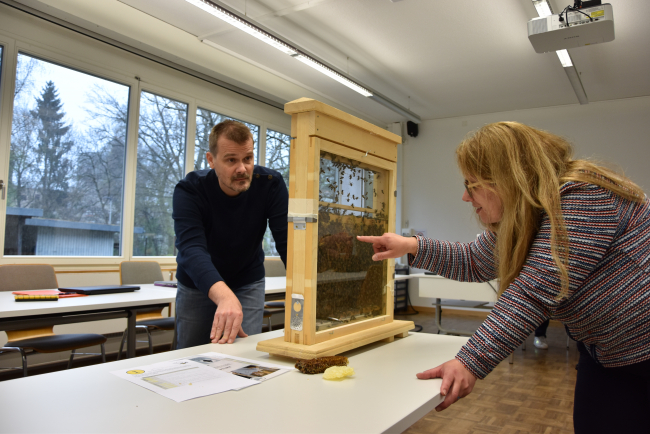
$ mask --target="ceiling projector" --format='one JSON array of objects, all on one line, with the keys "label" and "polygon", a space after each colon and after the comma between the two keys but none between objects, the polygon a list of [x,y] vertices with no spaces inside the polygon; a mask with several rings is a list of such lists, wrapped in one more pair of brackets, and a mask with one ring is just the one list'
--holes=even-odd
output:
[{"label": "ceiling projector", "polygon": [[533,19],[528,22],[528,37],[533,47],[537,53],[541,53],[585,46],[614,40],[614,26],[612,5],[607,3],[601,5],[574,10],[566,10],[558,14]]}]

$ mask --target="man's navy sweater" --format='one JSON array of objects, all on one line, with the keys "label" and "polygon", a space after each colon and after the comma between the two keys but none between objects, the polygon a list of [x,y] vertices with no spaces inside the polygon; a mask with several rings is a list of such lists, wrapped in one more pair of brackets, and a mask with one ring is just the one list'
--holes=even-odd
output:
[{"label": "man's navy sweater", "polygon": [[221,190],[215,170],[202,170],[189,173],[175,188],[173,198],[173,215],[177,250],[177,280],[184,285],[196,288],[206,294],[215,282],[224,281],[232,290],[264,278],[264,254],[262,242],[268,222],[282,261],[286,264],[288,193],[284,180],[278,172],[261,166],[255,166],[249,190],[232,198]]}]

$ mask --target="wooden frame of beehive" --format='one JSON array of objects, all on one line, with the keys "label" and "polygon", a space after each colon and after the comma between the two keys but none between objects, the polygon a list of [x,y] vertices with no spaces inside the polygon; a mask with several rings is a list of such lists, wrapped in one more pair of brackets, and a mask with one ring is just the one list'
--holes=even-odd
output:
[{"label": "wooden frame of beehive", "polygon": [[401,141],[401,137],[344,112],[312,99],[304,98],[285,104],[285,112],[292,115],[290,161],[286,305],[284,337],[258,342],[257,350],[273,354],[306,359],[333,355],[380,340],[392,341],[396,337],[405,337],[414,326],[412,321],[395,321],[393,317],[394,260],[372,263],[372,246],[356,240],[355,235],[380,235],[384,232],[395,232],[397,146]]}]

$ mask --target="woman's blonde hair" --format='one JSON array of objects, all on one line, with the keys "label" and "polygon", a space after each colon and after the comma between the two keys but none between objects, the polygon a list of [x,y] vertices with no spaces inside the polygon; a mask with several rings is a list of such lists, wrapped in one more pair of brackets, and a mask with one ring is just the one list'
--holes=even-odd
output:
[{"label": "woman's blonde hair", "polygon": [[460,169],[466,178],[476,178],[481,187],[494,191],[502,201],[503,213],[500,222],[484,226],[497,234],[496,258],[501,294],[520,273],[532,243],[540,227],[542,211],[550,218],[552,255],[561,279],[561,290],[558,299],[568,295],[569,281],[567,270],[568,254],[568,237],[561,210],[559,186],[569,181],[584,182],[598,185],[634,202],[641,202],[645,199],[642,189],[624,176],[602,166],[586,160],[572,160],[573,148],[564,138],[515,122],[499,122],[484,126],[464,140],[456,151],[457,161]]}]

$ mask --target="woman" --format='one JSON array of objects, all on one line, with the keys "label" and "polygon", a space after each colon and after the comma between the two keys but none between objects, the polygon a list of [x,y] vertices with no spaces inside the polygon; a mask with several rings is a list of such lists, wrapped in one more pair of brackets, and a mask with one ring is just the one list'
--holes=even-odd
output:
[{"label": "woman", "polygon": [[650,407],[650,232],[650,206],[642,190],[628,179],[592,162],[572,159],[572,146],[560,137],[514,122],[501,122],[485,126],[461,143],[456,152],[458,165],[466,180],[463,201],[471,203],[486,230],[473,242],[464,244],[433,240],[422,237],[405,238],[394,234],[358,239],[373,243],[375,261],[399,257],[409,253],[409,264],[455,280],[481,282],[499,278],[500,297],[490,315],[453,360],[417,375],[419,379],[442,378],[441,394],[446,398],[436,409],[442,410],[471,392],[477,378],[482,379],[526,339],[533,330],[549,318],[563,322],[571,338],[577,341],[580,352],[574,404],[574,426],[577,433],[616,432],[649,432],[648,411]]}]

